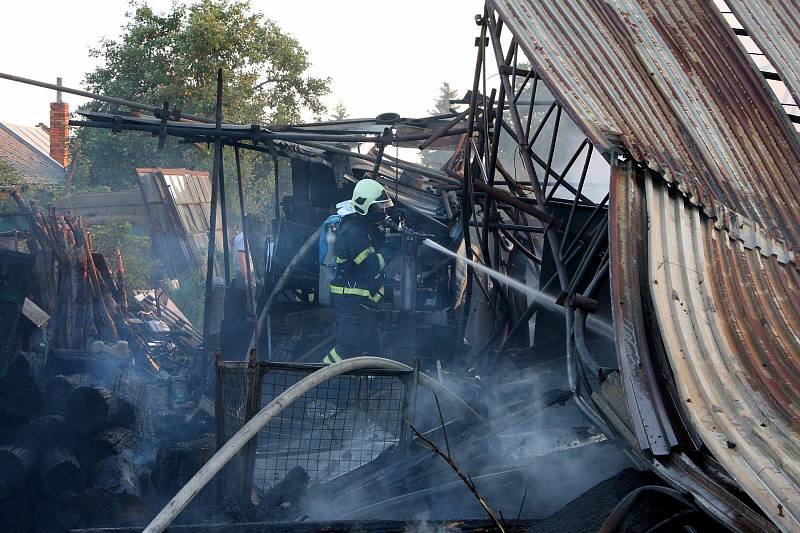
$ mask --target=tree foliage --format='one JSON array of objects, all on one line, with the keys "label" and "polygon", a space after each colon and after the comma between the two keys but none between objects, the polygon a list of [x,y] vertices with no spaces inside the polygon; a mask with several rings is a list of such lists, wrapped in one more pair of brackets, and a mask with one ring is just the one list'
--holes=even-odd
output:
[{"label": "tree foliage", "polygon": [[22,182],[22,175],[18,170],[4,160],[0,158],[0,186],[7,186],[14,187],[19,186]]},{"label": "tree foliage", "polygon": [[333,120],[343,120],[349,118],[350,114],[347,108],[341,100],[335,107],[331,116]]},{"label": "tree foliage", "polygon": [[[299,121],[304,108],[318,115],[326,110],[319,98],[329,92],[329,80],[307,75],[310,65],[307,52],[296,39],[282,32],[276,24],[253,10],[247,0],[200,0],[190,5],[174,4],[165,13],[157,13],[144,2],[134,2],[120,39],[105,39],[90,53],[101,65],[86,75],[84,85],[91,91],[155,105],[168,101],[172,107],[189,113],[213,116],[216,94],[216,71],[221,66],[224,70],[224,117],[227,122],[252,123],[287,123]],[[210,152],[169,139],[167,149],[159,151],[152,137],[136,133],[125,133],[114,136],[107,131],[82,128],[78,135],[84,158],[76,181],[83,186],[109,185],[115,188],[126,188],[135,184],[135,167],[166,166],[209,169],[211,160]],[[85,107],[94,110],[111,110],[110,105],[94,102]]]},{"label": "tree foliage", "polygon": [[89,230],[91,236],[93,250],[102,254],[106,257],[107,261],[111,261],[117,248],[121,251],[125,263],[126,275],[126,284],[129,290],[152,288],[152,263],[149,259],[150,253],[150,240],[148,236],[134,234],[131,223],[110,221],[102,224],[92,225]]},{"label": "tree foliage", "polygon": [[458,98],[458,91],[452,88],[448,82],[443,81],[439,89],[439,93],[434,102],[434,107],[427,112],[432,115],[449,113],[451,108],[450,100]]},{"label": "tree foliage", "polygon": [[[439,92],[435,99],[433,108],[428,110],[429,114],[433,115],[450,113],[451,108],[450,99],[457,99],[458,91],[452,88],[448,82],[444,81],[439,88]],[[428,149],[423,151],[420,158],[422,163],[433,168],[441,168],[451,156],[452,152],[445,150],[436,150]]]}]

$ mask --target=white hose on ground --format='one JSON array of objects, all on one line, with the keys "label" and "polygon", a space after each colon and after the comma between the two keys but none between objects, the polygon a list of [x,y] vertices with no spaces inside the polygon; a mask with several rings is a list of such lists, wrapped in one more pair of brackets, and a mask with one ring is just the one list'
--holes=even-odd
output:
[{"label": "white hose on ground", "polygon": [[[356,370],[370,369],[411,370],[411,367],[393,360],[376,357],[358,357],[344,360],[322,368],[300,380],[277,397],[261,410],[227,441],[193,477],[188,481],[150,523],[142,533],[162,533],[176,517],[207,484],[268,422],[305,393],[324,382],[338,375]],[[456,395],[447,389],[442,384],[423,374],[419,374],[420,385],[436,390],[445,396],[455,400],[473,416],[479,419],[483,418]]]}]

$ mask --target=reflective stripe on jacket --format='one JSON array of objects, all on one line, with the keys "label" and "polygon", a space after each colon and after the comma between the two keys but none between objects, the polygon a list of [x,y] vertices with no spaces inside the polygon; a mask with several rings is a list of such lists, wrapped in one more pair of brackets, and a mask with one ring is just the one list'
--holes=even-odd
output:
[{"label": "reflective stripe on jacket", "polygon": [[385,266],[384,257],[375,249],[383,243],[379,241],[380,237],[363,216],[356,214],[351,214],[343,217],[338,230],[334,247],[336,258],[336,272],[331,284],[331,293],[335,294],[367,298],[376,303],[382,299],[384,292],[382,281],[382,273]]}]

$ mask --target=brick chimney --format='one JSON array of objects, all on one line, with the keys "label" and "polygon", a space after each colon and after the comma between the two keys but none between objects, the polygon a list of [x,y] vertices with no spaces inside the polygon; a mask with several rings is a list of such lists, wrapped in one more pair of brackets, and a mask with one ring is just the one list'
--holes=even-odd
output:
[{"label": "brick chimney", "polygon": [[[57,101],[50,104],[50,121],[49,134],[50,146],[49,151],[52,158],[66,168],[68,164],[68,132],[69,110],[68,104],[62,101],[62,95],[61,91],[57,91]],[[62,85],[62,78],[58,77],[57,82],[58,87]]]}]

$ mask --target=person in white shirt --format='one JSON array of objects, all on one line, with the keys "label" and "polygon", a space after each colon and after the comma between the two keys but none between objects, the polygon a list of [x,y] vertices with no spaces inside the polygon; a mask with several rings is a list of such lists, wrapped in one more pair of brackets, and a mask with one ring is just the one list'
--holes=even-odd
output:
[{"label": "person in white shirt", "polygon": [[[247,276],[247,257],[245,245],[245,240],[243,231],[237,227],[237,233],[234,239],[233,247],[235,255],[236,276],[234,280],[234,285],[240,287],[244,287]],[[252,285],[255,285],[255,273],[251,256],[250,265],[250,281]]]}]

